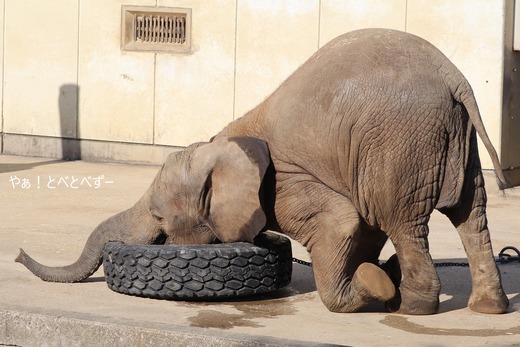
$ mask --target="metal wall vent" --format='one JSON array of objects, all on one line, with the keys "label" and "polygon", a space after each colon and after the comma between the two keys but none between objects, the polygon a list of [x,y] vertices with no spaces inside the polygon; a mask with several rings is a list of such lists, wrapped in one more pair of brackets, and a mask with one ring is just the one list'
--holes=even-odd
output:
[{"label": "metal wall vent", "polygon": [[123,50],[140,51],[172,52],[187,53],[191,51],[191,9],[178,8],[154,7],[122,6],[122,46]]}]

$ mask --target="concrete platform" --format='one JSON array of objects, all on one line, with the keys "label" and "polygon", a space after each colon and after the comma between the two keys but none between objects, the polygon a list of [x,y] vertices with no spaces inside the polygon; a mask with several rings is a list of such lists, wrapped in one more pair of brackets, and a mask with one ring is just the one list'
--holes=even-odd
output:
[{"label": "concrete platform", "polygon": [[[164,301],[122,295],[107,289],[101,270],[85,282],[73,284],[46,283],[37,278],[14,260],[21,246],[34,258],[48,265],[64,265],[76,260],[91,230],[104,219],[132,205],[148,187],[159,167],[85,162],[67,162],[37,158],[0,156],[0,190],[2,198],[0,219],[0,345],[37,346],[314,346],[322,345],[387,346],[520,346],[520,262],[500,265],[505,289],[511,301],[510,312],[502,315],[485,315],[472,312],[465,307],[470,291],[469,268],[455,267],[437,268],[443,284],[440,313],[432,316],[405,316],[385,313],[382,305],[376,304],[357,314],[337,314],[327,311],[317,295],[311,269],[295,263],[292,284],[272,295],[245,300],[213,303],[199,303]],[[520,247],[520,193],[518,188],[501,193],[497,191],[492,174],[487,174],[489,222],[496,255],[504,246]],[[446,218],[436,212],[430,223],[431,252],[436,262],[464,261],[465,253],[456,232]],[[303,248],[294,243],[294,255],[305,259],[308,255]],[[382,257],[387,258],[393,253],[392,246],[387,246]]]}]

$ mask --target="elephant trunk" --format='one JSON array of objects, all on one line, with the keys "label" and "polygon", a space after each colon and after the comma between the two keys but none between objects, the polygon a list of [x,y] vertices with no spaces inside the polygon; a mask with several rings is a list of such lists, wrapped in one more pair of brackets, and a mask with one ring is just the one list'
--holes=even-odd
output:
[{"label": "elephant trunk", "polygon": [[45,281],[56,282],[63,282],[68,283],[81,281],[92,275],[100,266],[102,262],[104,246],[107,241],[124,241],[124,235],[130,231],[129,223],[131,219],[131,209],[112,216],[96,227],[89,237],[81,254],[78,260],[71,265],[58,267],[51,267],[43,265],[34,260],[21,249],[19,254],[15,261],[20,263],[27,267],[33,274]]}]

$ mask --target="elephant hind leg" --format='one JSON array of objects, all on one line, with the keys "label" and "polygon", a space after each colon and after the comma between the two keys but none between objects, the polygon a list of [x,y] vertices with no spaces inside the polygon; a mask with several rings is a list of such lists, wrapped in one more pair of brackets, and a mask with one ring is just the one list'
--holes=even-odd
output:
[{"label": "elephant hind leg", "polygon": [[393,277],[394,282],[399,285],[398,292],[396,296],[386,304],[389,311],[405,314],[424,315],[437,313],[439,308],[439,295],[441,286],[439,278],[432,261],[429,251],[427,236],[428,232],[428,227],[424,224],[403,226],[407,231],[397,233],[400,235],[415,235],[415,237],[401,238],[397,240],[393,240],[396,251],[396,255],[391,258],[388,265],[384,266],[389,272],[394,272],[400,276],[400,278]]},{"label": "elephant hind leg", "polygon": [[483,178],[478,158],[473,158],[473,163],[469,164],[472,169],[467,177],[459,205],[448,209],[441,210],[451,221],[456,228],[460,236],[466,252],[472,277],[472,292],[468,304],[469,308],[474,311],[484,313],[503,313],[507,311],[509,303],[501,284],[501,278],[499,270],[494,259],[486,215],[486,196]]}]

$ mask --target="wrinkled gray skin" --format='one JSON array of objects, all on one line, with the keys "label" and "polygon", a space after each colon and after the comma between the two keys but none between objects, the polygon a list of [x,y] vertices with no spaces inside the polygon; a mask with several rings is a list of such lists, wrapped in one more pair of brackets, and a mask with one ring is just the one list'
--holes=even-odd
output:
[{"label": "wrinkled gray skin", "polygon": [[[508,304],[494,259],[486,219],[486,196],[477,147],[477,132],[493,160],[500,186],[504,188],[506,184],[496,153],[484,129],[471,87],[456,67],[428,42],[409,34],[388,30],[369,29],[353,32],[336,38],[317,52],[261,104],[217,134],[210,143],[197,143],[180,152],[171,154],[145,194],[134,206],[102,223],[94,230],[77,262],[67,267],[46,267],[34,261],[22,251],[17,259],[43,280],[63,282],[81,281],[91,275],[100,265],[104,242],[112,240],[144,244],[158,243],[199,244],[218,242],[251,241],[260,232],[269,229],[284,233],[306,246],[311,255],[318,292],[327,308],[337,312],[354,312],[373,300],[386,301],[389,309],[408,314],[430,314],[438,311],[440,283],[428,250],[428,219],[435,208],[448,216],[460,234],[470,264],[473,288],[468,307],[478,312],[501,313],[507,310]],[[389,237],[398,254],[383,271],[377,264],[380,251]]]}]

